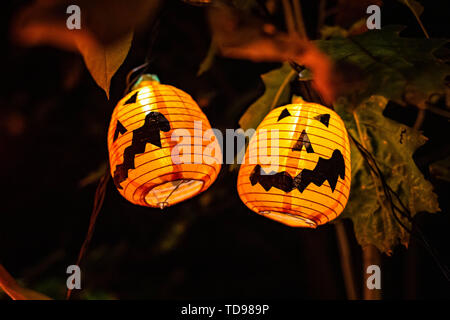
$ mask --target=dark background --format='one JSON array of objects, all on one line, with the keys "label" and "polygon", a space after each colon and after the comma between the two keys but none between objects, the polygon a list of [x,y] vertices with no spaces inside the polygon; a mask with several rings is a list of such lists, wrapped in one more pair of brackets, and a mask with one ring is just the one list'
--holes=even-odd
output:
[{"label": "dark background", "polygon": [[[2,4],[1,32],[7,46],[1,51],[2,77],[0,100],[1,209],[0,230],[0,262],[23,285],[59,299],[64,298],[67,266],[74,264],[86,233],[97,183],[81,186],[80,181],[91,173],[97,171],[107,159],[106,133],[113,108],[123,94],[126,74],[145,60],[152,26],[136,35],[128,58],[113,79],[109,102],[87,71],[80,56],[48,47],[22,48],[11,42],[9,31],[12,16],[26,1],[8,1]],[[108,186],[105,200],[85,263],[82,267],[82,291],[73,293],[75,299],[194,298],[268,298],[342,299],[346,297],[335,230],[331,223],[314,230],[291,228],[252,213],[239,199],[236,188],[237,172],[232,172],[224,165],[218,179],[205,194],[163,211],[135,206],[123,199],[111,182]],[[246,109],[264,90],[260,75],[280,65],[254,63],[217,57],[211,70],[197,78],[196,74],[210,44],[210,36],[203,8],[190,6],[179,1],[168,1],[169,8],[161,18],[152,53],[150,71],[159,75],[161,82],[173,85],[191,94],[203,108],[214,128],[238,128],[238,120]],[[382,257],[382,285],[384,298],[450,298],[449,285],[430,256],[419,244],[412,240],[408,249],[398,246],[391,257]],[[427,171],[430,162],[449,155],[449,122],[445,119],[428,113],[422,129],[430,141],[415,154],[416,162],[435,187],[442,213],[419,214],[416,220],[446,264],[450,266],[449,199],[450,183],[436,179]],[[409,26],[401,35],[423,37],[413,15],[397,1],[386,1],[382,11],[382,25],[400,24]],[[432,37],[448,37],[448,12],[441,1],[426,1],[423,21]],[[417,110],[390,105],[386,116],[412,124]],[[350,235],[354,266],[362,289],[361,250],[353,236],[351,221],[346,222]],[[309,36],[314,37],[317,5],[312,1],[302,1]],[[275,23],[282,26],[282,18],[275,17]]]}]

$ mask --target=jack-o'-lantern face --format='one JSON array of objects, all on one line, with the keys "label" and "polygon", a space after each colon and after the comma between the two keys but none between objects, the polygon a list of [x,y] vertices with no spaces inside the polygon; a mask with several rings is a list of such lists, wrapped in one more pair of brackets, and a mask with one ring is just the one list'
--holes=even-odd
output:
[{"label": "jack-o'-lantern face", "polygon": [[[133,203],[145,206],[164,208],[189,198],[207,189],[215,180],[220,169],[220,162],[214,161],[203,161],[209,153],[204,150],[214,144],[213,149],[220,150],[217,141],[201,141],[198,146],[191,145],[195,140],[196,135],[202,137],[204,132],[211,128],[208,120],[196,103],[189,95],[178,89],[168,85],[163,85],[155,81],[149,81],[131,92],[120,101],[113,112],[108,135],[108,144],[111,172],[116,186],[120,193],[128,200]],[[174,137],[175,130],[181,130],[189,141],[183,145],[181,153],[188,162],[174,161],[173,150],[179,143]],[[194,155],[200,154],[204,157],[199,162],[194,159]]]},{"label": "jack-o'-lantern face", "polygon": [[[292,104],[272,110],[259,125],[249,144],[244,161],[240,169],[238,180],[238,192],[243,202],[255,212],[291,226],[308,227],[315,227],[336,218],[343,210],[347,202],[350,188],[350,150],[347,132],[341,119],[334,111],[318,104],[302,102],[297,104]],[[270,163],[264,164],[259,162],[261,150],[266,155],[270,155]]]}]

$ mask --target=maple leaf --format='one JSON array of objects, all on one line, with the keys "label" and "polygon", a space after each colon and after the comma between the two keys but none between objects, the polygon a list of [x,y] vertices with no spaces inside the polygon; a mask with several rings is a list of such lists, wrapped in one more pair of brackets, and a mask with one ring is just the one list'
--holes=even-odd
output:
[{"label": "maple leaf", "polygon": [[[381,96],[373,96],[357,107],[352,112],[348,112],[348,105],[336,103],[335,108],[336,112],[342,117],[349,133],[354,137],[373,154],[385,178],[387,183],[407,207],[413,216],[417,213],[422,211],[433,212],[439,211],[437,197],[430,182],[426,180],[415,164],[412,155],[427,140],[419,131],[384,117],[382,113],[386,106],[388,100]],[[408,245],[409,235],[396,220],[388,206],[387,201],[382,193],[377,189],[378,181],[372,176],[365,160],[353,143],[351,152],[352,174],[352,182],[349,201],[340,218],[350,218],[353,222],[356,237],[360,245],[373,244],[383,252],[390,254],[395,246],[399,244]],[[402,223],[410,228],[412,224],[406,219],[400,217]]]},{"label": "maple leaf", "polygon": [[[343,80],[350,75],[345,73],[356,73],[350,68],[356,68],[361,77],[357,83],[341,83],[338,91],[349,100],[348,107],[356,107],[371,95],[379,95],[403,105],[407,103],[426,108],[429,98],[435,95],[445,95],[445,79],[450,73],[450,66],[433,55],[435,51],[449,41],[442,39],[405,38],[398,36],[403,27],[399,26],[387,26],[380,30],[371,30],[359,35],[346,38],[338,38],[327,40],[319,40],[315,42],[319,48],[329,56],[337,64],[345,67],[340,69]],[[311,75],[304,71],[302,79],[312,79]]]}]

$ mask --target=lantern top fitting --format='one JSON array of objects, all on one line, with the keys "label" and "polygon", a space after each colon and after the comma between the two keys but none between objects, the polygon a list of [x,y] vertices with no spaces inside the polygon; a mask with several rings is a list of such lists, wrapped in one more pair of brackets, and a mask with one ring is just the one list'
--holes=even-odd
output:
[{"label": "lantern top fitting", "polygon": [[160,84],[160,80],[158,76],[155,74],[142,74],[133,86],[131,90],[132,91],[136,90],[149,85],[156,83]]}]

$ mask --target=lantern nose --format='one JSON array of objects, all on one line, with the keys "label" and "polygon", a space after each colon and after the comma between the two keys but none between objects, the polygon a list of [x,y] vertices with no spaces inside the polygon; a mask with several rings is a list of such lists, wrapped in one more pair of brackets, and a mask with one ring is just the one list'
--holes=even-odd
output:
[{"label": "lantern nose", "polygon": [[307,152],[310,153],[314,153],[314,150],[312,146],[308,136],[305,130],[303,130],[296,143],[292,149],[292,151],[301,151],[303,147],[304,146]]}]

